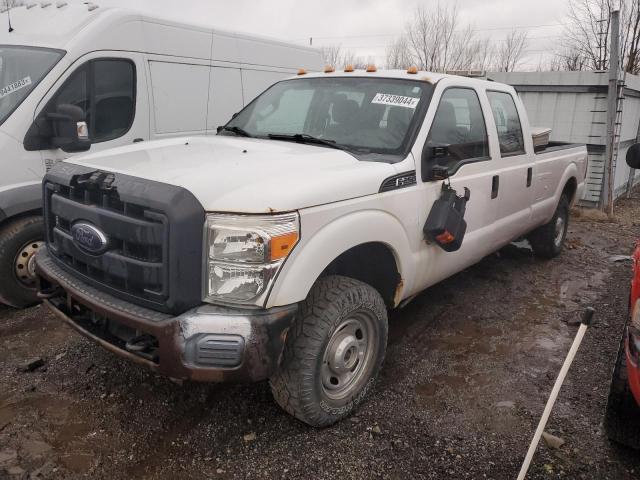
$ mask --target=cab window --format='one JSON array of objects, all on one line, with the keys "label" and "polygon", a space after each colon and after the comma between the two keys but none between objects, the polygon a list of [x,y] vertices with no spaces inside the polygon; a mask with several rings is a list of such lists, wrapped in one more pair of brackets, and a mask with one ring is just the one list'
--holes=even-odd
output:
[{"label": "cab window", "polygon": [[475,90],[467,88],[449,88],[442,94],[427,140],[427,148],[431,149],[431,156],[438,166],[446,167],[450,174],[454,173],[463,163],[487,159],[489,154],[486,126],[478,96]]},{"label": "cab window", "polygon": [[498,134],[501,156],[521,155],[525,153],[524,141],[520,119],[517,110],[513,97],[509,93],[493,91],[488,91],[487,94],[491,107]]},{"label": "cab window", "polygon": [[69,104],[82,108],[85,113],[92,143],[100,143],[118,138],[127,133],[133,122],[135,114],[135,66],[130,60],[101,59],[88,62],[71,75],[44,109],[42,115],[56,112],[60,105]]}]

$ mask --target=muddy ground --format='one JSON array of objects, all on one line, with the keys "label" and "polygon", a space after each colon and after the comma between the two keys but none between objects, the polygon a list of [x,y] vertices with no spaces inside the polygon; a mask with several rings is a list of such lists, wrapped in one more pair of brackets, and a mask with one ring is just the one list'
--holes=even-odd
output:
[{"label": "muddy ground", "polygon": [[[578,327],[571,324],[588,304],[597,308],[596,325],[589,330],[560,395],[547,430],[567,442],[557,451],[541,444],[528,478],[640,479],[640,454],[613,445],[603,436],[602,421],[611,370],[626,314],[630,265],[628,261],[612,262],[610,255],[629,255],[640,232],[640,194],[618,205],[616,222],[595,220],[584,214],[571,223],[567,250],[552,262],[535,259],[528,248],[512,246],[420,295],[411,305],[391,315],[388,355],[377,388],[357,415],[325,430],[313,430],[283,413],[271,399],[268,385],[178,385],[117,358],[67,329],[39,306],[20,312],[0,307],[0,478],[138,478],[161,479],[192,478],[515,478],[555,378]],[[32,373],[18,372],[17,367],[31,357],[43,357],[46,365]]]}]

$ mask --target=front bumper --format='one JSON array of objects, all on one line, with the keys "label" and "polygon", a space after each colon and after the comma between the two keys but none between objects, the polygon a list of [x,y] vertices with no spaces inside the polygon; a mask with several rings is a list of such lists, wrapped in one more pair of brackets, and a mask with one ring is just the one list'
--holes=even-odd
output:
[{"label": "front bumper", "polygon": [[258,310],[230,308],[211,305],[202,305],[175,317],[126,302],[85,284],[58,266],[46,250],[42,249],[36,257],[36,270],[40,283],[39,294],[45,304],[61,319],[77,331],[112,352],[172,378],[211,382],[240,381],[259,381],[270,377],[278,367],[287,333],[297,309],[297,305]]}]

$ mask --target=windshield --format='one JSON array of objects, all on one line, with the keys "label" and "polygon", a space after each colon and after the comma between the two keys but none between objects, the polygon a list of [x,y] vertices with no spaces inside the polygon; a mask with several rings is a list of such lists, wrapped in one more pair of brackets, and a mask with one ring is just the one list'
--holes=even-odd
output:
[{"label": "windshield", "polygon": [[0,46],[0,125],[4,122],[62,57],[65,52],[50,49],[18,46]]},{"label": "windshield", "polygon": [[352,152],[394,155],[405,154],[409,143],[429,99],[433,88],[428,82],[388,78],[336,77],[297,79],[283,81],[272,86],[241,112],[220,133],[224,135],[239,135],[280,140],[292,140],[327,147],[332,145]]}]

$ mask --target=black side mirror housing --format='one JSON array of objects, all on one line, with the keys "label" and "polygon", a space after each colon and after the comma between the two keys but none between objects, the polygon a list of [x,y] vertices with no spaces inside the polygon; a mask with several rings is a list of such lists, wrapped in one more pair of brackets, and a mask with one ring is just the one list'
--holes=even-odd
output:
[{"label": "black side mirror housing", "polygon": [[58,105],[56,112],[39,116],[30,127],[24,141],[24,147],[28,151],[59,148],[68,153],[84,152],[90,149],[91,145],[88,132],[88,126],[85,120],[85,112],[79,107],[68,104]]},{"label": "black side mirror housing", "polygon": [[439,160],[447,158],[449,154],[448,145],[434,144],[426,142],[423,149],[421,163],[421,176],[423,181],[441,180],[448,178],[448,170],[445,166],[439,165]]},{"label": "black side mirror housing", "polygon": [[636,143],[630,147],[627,151],[626,156],[626,161],[627,165],[633,169],[640,169],[640,143]]}]

